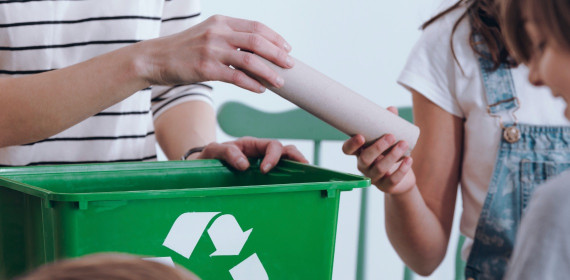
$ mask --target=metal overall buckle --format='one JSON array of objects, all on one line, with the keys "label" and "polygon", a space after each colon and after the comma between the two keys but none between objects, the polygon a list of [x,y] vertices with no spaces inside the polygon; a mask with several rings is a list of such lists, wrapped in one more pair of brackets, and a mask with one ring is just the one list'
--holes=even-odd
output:
[{"label": "metal overall buckle", "polygon": [[497,106],[503,103],[514,101],[518,104],[520,104],[517,96],[509,99],[500,101],[494,104],[487,106],[487,110],[489,114],[493,117],[498,118],[500,127],[503,131],[503,137],[507,142],[511,143],[515,143],[519,141],[521,136],[520,131],[517,126],[518,120],[515,114],[515,112],[519,109],[519,105],[510,112],[514,121],[512,126],[506,127],[504,125],[502,119],[500,115],[491,113],[491,107]]}]

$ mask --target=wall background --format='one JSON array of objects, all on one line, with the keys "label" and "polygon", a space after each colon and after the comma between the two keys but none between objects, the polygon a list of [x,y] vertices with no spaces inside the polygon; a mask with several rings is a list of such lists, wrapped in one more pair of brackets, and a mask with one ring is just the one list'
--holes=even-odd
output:
[{"label": "wall background", "polygon": [[[420,34],[419,26],[436,12],[442,0],[410,0],[388,1],[358,0],[349,1],[331,0],[289,0],[285,1],[269,0],[210,0],[202,2],[203,18],[218,14],[261,21],[279,33],[293,46],[292,55],[382,106],[411,106],[411,95],[395,82],[406,61],[409,52]],[[366,279],[403,279],[403,265],[389,243],[384,230],[383,195],[374,188],[369,188]],[[355,278],[358,219],[360,203],[360,190],[342,194],[333,276],[334,280],[346,280]],[[239,101],[267,111],[281,111],[290,109],[295,106],[269,91],[259,95],[222,83],[214,82],[214,100],[216,108],[227,101]],[[359,175],[355,159],[342,154],[340,142],[323,143],[321,163],[323,167]],[[432,276],[424,279],[453,279],[455,250],[458,231],[458,211],[455,218],[454,230],[446,260]],[[295,144],[309,159],[312,154],[312,144],[305,141],[283,141],[287,144]],[[218,141],[227,141],[232,139],[218,129]],[[462,209],[459,203],[456,209]]]}]

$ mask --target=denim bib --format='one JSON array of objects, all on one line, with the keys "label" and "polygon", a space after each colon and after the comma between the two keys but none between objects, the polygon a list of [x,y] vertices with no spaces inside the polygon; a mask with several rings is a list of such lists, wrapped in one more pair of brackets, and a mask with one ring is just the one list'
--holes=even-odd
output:
[{"label": "denim bib", "polygon": [[[518,124],[514,113],[519,107],[519,102],[515,90],[510,69],[506,65],[502,65],[495,71],[490,70],[494,63],[480,56],[479,61],[486,93],[489,114],[498,118],[504,133],[501,138],[495,164],[484,205],[478,221],[474,241],[465,270],[466,279],[502,279],[504,274],[515,243],[516,234],[524,211],[535,188],[549,178],[560,173],[570,166],[570,127],[559,127]],[[506,122],[498,115],[502,112],[510,114],[513,119]]]}]

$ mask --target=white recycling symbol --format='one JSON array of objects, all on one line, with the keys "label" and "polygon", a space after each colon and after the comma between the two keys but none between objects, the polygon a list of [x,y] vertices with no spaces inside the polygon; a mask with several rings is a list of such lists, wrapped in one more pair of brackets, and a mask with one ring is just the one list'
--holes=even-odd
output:
[{"label": "white recycling symbol", "polygon": [[[177,218],[162,245],[189,259],[206,228],[212,219],[216,218],[207,231],[216,249],[209,257],[222,256],[234,256],[239,255],[250,235],[253,229],[250,229],[244,232],[233,215],[227,214],[219,215],[221,212],[192,212],[182,214]],[[269,280],[268,276],[258,256],[254,253],[229,271],[234,280]],[[164,258],[151,258],[150,260],[163,262]]]}]

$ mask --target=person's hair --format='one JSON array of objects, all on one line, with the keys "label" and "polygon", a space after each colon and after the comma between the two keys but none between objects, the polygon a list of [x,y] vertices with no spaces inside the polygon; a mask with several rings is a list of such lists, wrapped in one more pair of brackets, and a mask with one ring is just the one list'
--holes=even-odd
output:
[{"label": "person's hair", "polygon": [[526,20],[530,20],[523,17],[523,11],[530,15],[539,32],[548,38],[554,39],[557,45],[570,50],[570,1],[566,0],[503,0],[500,6],[501,23],[505,36],[507,44],[515,59],[521,62],[526,62],[530,60],[532,55],[532,45],[529,37],[525,30],[524,25]]},{"label": "person's hair", "polygon": [[198,278],[185,269],[177,267],[172,267],[152,261],[142,259],[134,256],[118,254],[95,254],[89,256],[65,260],[45,265],[16,280],[162,280],[166,279],[173,280],[198,280]]},{"label": "person's hair", "polygon": [[[461,21],[466,17],[468,18],[471,26],[471,31],[469,37],[469,43],[474,52],[481,56],[485,57],[493,62],[493,70],[496,70],[503,62],[511,66],[516,66],[516,62],[511,57],[508,51],[503,37],[501,33],[501,28],[498,19],[498,8],[494,0],[458,0],[455,4],[431,18],[420,27],[424,29],[447,14],[461,7],[466,6],[466,10],[457,20],[454,24],[450,38],[450,46],[454,59],[458,62],[453,46],[453,36]],[[483,43],[488,49],[489,53],[483,53],[475,47],[480,43],[475,41],[474,34],[480,35]]]}]

